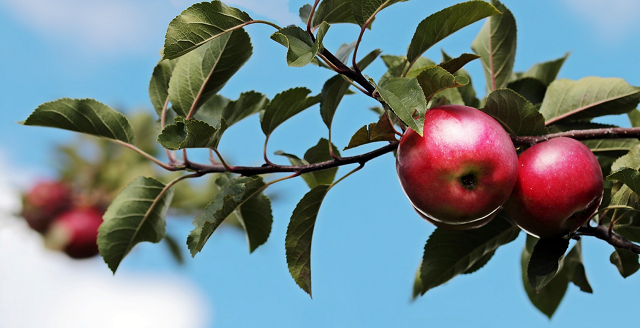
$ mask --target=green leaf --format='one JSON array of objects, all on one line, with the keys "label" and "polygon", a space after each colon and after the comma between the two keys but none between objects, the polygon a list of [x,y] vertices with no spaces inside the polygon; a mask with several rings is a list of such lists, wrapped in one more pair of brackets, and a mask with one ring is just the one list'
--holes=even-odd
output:
[{"label": "green leaf", "polygon": [[495,253],[495,250],[491,252],[486,254],[481,258],[476,261],[469,269],[462,273],[465,274],[471,274],[479,270],[487,264],[491,259]]},{"label": "green leaf", "polygon": [[543,82],[535,78],[526,77],[511,82],[507,84],[507,88],[508,88],[516,92],[533,104],[539,106],[543,100],[547,90],[547,86],[544,85]]},{"label": "green leaf", "polygon": [[179,116],[187,117],[192,108],[196,109],[219,91],[252,55],[252,47],[249,35],[241,29],[223,35],[190,53],[183,56],[178,60],[169,84],[169,95],[173,108]]},{"label": "green leaf", "polygon": [[487,254],[494,252],[497,248],[516,239],[520,231],[518,227],[514,225],[504,215],[500,214],[486,225],[476,229],[460,231],[454,231],[438,228],[431,234],[425,246],[423,261],[421,268],[422,294],[435,287],[445,283],[458,275],[466,272],[475,267],[476,263],[486,259]]},{"label": "green leaf", "polygon": [[640,191],[640,173],[638,170],[631,168],[624,168],[614,172],[607,176],[607,180],[615,180],[623,182],[626,185],[634,192],[639,195]]},{"label": "green leaf", "polygon": [[510,89],[500,89],[492,92],[487,98],[485,107],[481,110],[490,115],[503,125],[508,133],[512,135],[543,135],[549,133],[544,124],[544,118],[532,104],[522,96]]},{"label": "green leaf", "polygon": [[632,275],[640,269],[639,255],[627,250],[623,249],[616,248],[610,257],[610,262],[616,266],[623,278],[626,278]]},{"label": "green leaf", "polygon": [[[275,152],[275,154],[287,157],[292,165],[306,165],[331,160],[333,159],[329,151],[329,147],[333,147],[335,155],[340,156],[339,152],[334,145],[330,145],[328,139],[321,138],[317,144],[306,152],[303,159],[301,159],[295,155],[290,154],[280,151]],[[338,167],[306,173],[300,175],[311,189],[312,189],[319,185],[327,185],[332,184],[338,171]]]},{"label": "green leaf", "polygon": [[166,126],[158,138],[158,142],[165,148],[171,150],[176,150],[188,148],[205,148],[216,149],[224,132],[227,127],[226,123],[223,119],[217,129],[203,121],[191,119],[185,122],[179,121],[174,124]]},{"label": "green leaf", "polygon": [[528,71],[522,74],[519,78],[534,78],[542,82],[546,87],[550,84],[555,80],[562,66],[569,55],[567,52],[564,56],[555,60],[545,62],[533,65]]},{"label": "green leaf", "polygon": [[556,276],[556,278],[550,281],[545,288],[539,291],[534,290],[529,283],[527,273],[528,264],[535,245],[538,239],[527,234],[527,241],[521,257],[522,279],[524,288],[532,304],[550,319],[552,317],[565,295],[569,282],[567,277],[561,274]]},{"label": "green leaf", "polygon": [[409,64],[405,56],[400,56],[382,55],[381,57],[388,69],[385,73],[380,79],[378,84],[383,84],[387,79],[394,77],[402,77],[406,70],[409,69],[405,77],[415,77],[422,72],[425,68],[437,65],[432,61],[425,57],[419,57],[414,64],[414,65],[409,68]]},{"label": "green leaf", "polygon": [[329,28],[329,24],[323,22],[318,29],[318,31],[314,42],[309,34],[304,30],[296,26],[290,26],[283,28],[271,35],[271,39],[279,43],[288,48],[287,55],[287,62],[289,66],[296,67],[301,67],[309,64],[322,49],[322,42],[325,35]]},{"label": "green leaf", "polygon": [[26,125],[50,127],[78,132],[109,139],[118,140],[130,144],[135,144],[135,137],[133,129],[128,120],[124,115],[104,104],[92,99],[75,99],[64,98],[45,103],[36,108],[34,112],[24,121],[19,123]]},{"label": "green leaf", "polygon": [[173,188],[166,189],[165,185],[159,181],[152,178],[138,177],[125,187],[109,206],[103,217],[104,221],[98,231],[98,246],[101,255],[114,274],[121,262],[134,246],[141,242],[151,242],[156,243],[161,241],[165,235],[165,217],[173,196]]},{"label": "green leaf", "polygon": [[380,11],[385,8],[395,3],[409,1],[407,0],[351,0],[352,12],[355,20],[359,26],[363,27],[366,22]]},{"label": "green leaf", "polygon": [[250,251],[251,252],[255,251],[258,247],[262,245],[267,241],[270,234],[273,221],[271,206],[271,202],[269,198],[263,194],[259,194],[247,199],[245,203],[240,207],[240,215],[237,216],[246,233]]},{"label": "green leaf", "polygon": [[423,264],[421,262],[420,265],[416,271],[416,273],[412,290],[412,300],[414,300],[419,296],[421,296],[421,291],[423,288],[421,279],[420,274],[420,268]]},{"label": "green leaf", "polygon": [[618,171],[624,168],[633,168],[640,169],[640,146],[635,146],[631,148],[627,154],[617,159],[613,164],[611,168],[613,172]]},{"label": "green leaf", "polygon": [[[193,224],[195,228],[191,231],[187,241],[192,257],[201,251],[207,241],[215,231],[226,218],[237,210],[251,198],[260,194],[265,185],[263,179],[258,176],[242,176],[231,180],[226,183],[214,197],[213,201],[206,207],[204,213],[194,219]],[[250,247],[254,250],[258,243],[250,243]]]},{"label": "green leaf", "polygon": [[238,9],[226,5],[220,1],[215,1],[197,3],[185,10],[178,16],[171,21],[168,27],[165,39],[164,54],[164,59],[174,59],[186,54],[195,49],[218,37],[225,35],[234,29],[252,20],[248,14]]},{"label": "green leaf", "polygon": [[429,103],[429,108],[433,108],[449,104],[466,105],[460,91],[461,88],[448,88],[443,90],[442,90],[435,94],[431,99]]},{"label": "green leaf", "polygon": [[307,24],[308,21],[311,14],[312,8],[313,7],[309,4],[306,4],[299,8],[299,16],[303,24]]},{"label": "green leaf", "polygon": [[357,147],[369,143],[383,141],[396,141],[396,134],[392,124],[387,113],[383,114],[377,123],[372,123],[361,128],[354,134],[345,150]]},{"label": "green leaf", "polygon": [[[343,23],[349,23],[358,24],[354,17],[351,4],[349,1],[341,0],[324,0],[318,6],[314,16],[312,26],[315,27],[320,26],[322,22],[326,22],[330,24]],[[371,26],[368,27],[370,30]]]},{"label": "green leaf", "polygon": [[179,245],[177,241],[172,237],[169,235],[167,233],[163,239],[164,240],[167,247],[172,256],[178,264],[184,264],[184,258],[182,254],[182,245]]},{"label": "green leaf", "polygon": [[516,21],[510,10],[505,7],[502,3],[496,0],[490,2],[503,14],[490,17],[485,23],[471,46],[474,52],[481,56],[484,71],[488,90],[491,91],[505,87],[511,76],[515,59],[517,39],[517,34]]},{"label": "green leaf", "polygon": [[[331,129],[333,119],[337,110],[339,104],[349,88],[352,85],[344,79],[342,75],[335,75],[326,82],[323,87],[320,100],[320,111],[323,121],[328,128]],[[359,68],[363,70],[378,57],[381,52],[378,48],[370,53],[357,63]]]},{"label": "green leaf", "polygon": [[427,108],[427,104],[421,87],[416,78],[390,78],[377,87],[377,91],[385,102],[402,121],[408,126],[417,132],[421,137],[423,133],[424,115]]},{"label": "green leaf", "polygon": [[314,229],[318,213],[323,200],[327,193],[330,187],[329,185],[319,185],[312,189],[303,197],[294,210],[289,223],[285,240],[286,256],[289,269],[291,275],[299,286],[312,297],[311,284],[311,248]]},{"label": "green leaf", "polygon": [[563,260],[563,265],[561,269],[561,274],[567,276],[568,280],[573,283],[580,288],[581,291],[588,293],[593,293],[592,287],[591,287],[586,275],[586,271],[583,263],[582,256],[582,249],[581,242],[582,241],[578,240],[572,249]]},{"label": "green leaf", "polygon": [[[451,92],[457,92],[460,94],[462,101],[461,105],[464,105],[475,108],[480,108],[480,101],[476,96],[476,92],[472,84],[472,80],[470,76],[467,71],[463,69],[459,69],[454,73],[455,77],[460,76],[467,78],[469,81],[469,83],[463,86],[461,86],[455,89],[447,89],[444,91]],[[455,59],[452,58],[442,50],[443,60],[445,63],[450,61],[455,62]],[[467,54],[463,54],[460,58],[461,58]]]},{"label": "green leaf", "polygon": [[167,59],[159,61],[159,62],[154,69],[149,86],[149,93],[151,101],[159,117],[161,116],[164,107],[169,98],[168,88],[169,90],[169,83],[177,62],[176,60],[168,60]]},{"label": "green leaf", "polygon": [[245,118],[257,113],[266,108],[269,102],[268,98],[263,94],[253,91],[249,91],[241,94],[237,100],[231,101],[219,95],[212,97],[200,107],[195,117],[206,122],[216,128],[218,128],[222,118],[226,122],[227,126],[231,126]]},{"label": "green leaf", "polygon": [[268,136],[282,123],[309,107],[316,104],[320,101],[320,97],[308,97],[308,95],[311,91],[307,88],[299,87],[284,91],[276,95],[268,105],[261,119],[261,127],[266,136]]},{"label": "green leaf", "polygon": [[410,44],[407,54],[407,59],[412,63],[426,51],[434,45],[462,28],[489,16],[495,15],[501,13],[494,6],[484,1],[467,1],[469,2],[460,3],[444,9],[425,18],[418,26]]},{"label": "green leaf", "polygon": [[436,94],[444,89],[461,87],[470,82],[465,76],[455,76],[447,71],[447,70],[439,66],[433,66],[425,69],[420,73],[418,74],[416,78],[423,92],[424,97],[428,100],[432,98]]},{"label": "green leaf", "polygon": [[450,73],[454,74],[464,67],[468,63],[481,57],[474,54],[463,53],[462,55],[456,58],[450,59],[438,65]]},{"label": "green leaf", "polygon": [[560,264],[569,244],[569,240],[561,237],[555,238],[545,238],[539,239],[534,248],[527,268],[527,274],[529,283],[535,291],[541,291],[556,275],[560,268]]},{"label": "green leaf", "polygon": [[627,113],[628,116],[632,127],[640,127],[640,110],[636,109],[633,110]]},{"label": "green leaf", "polygon": [[640,144],[640,141],[637,139],[629,139],[624,138],[620,139],[601,139],[587,140],[581,141],[593,152],[597,155],[602,154],[606,154],[612,152],[623,152],[625,153],[629,151]]},{"label": "green leaf", "polygon": [[552,82],[549,86],[540,110],[547,121],[547,125],[567,119],[575,120],[592,118],[600,116],[626,113],[636,108],[640,100],[640,88],[631,86],[622,79],[614,78],[587,77],[577,81],[562,79]]}]

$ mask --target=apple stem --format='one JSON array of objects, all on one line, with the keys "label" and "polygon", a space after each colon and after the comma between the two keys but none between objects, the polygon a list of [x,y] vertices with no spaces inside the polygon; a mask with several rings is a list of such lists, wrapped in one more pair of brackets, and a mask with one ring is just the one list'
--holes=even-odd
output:
[{"label": "apple stem", "polygon": [[592,236],[605,241],[616,248],[625,249],[632,252],[636,254],[640,254],[640,246],[633,243],[624,237],[615,233],[605,226],[599,224],[594,227],[590,226],[584,226],[579,228],[575,235],[578,236]]}]

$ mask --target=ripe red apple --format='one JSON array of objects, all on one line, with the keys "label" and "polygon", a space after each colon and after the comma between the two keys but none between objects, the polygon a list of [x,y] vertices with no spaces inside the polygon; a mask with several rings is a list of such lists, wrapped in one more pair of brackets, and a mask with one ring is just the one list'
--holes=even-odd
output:
[{"label": "ripe red apple", "polygon": [[593,153],[582,143],[574,139],[562,137],[539,143],[524,151],[519,157],[519,168],[518,179],[511,196],[505,205],[505,209],[509,217],[519,226],[528,233],[542,238],[547,237],[566,235],[576,230],[596,212],[602,200],[603,192],[603,177],[599,163]]},{"label": "ripe red apple", "polygon": [[398,145],[396,167],[401,186],[415,209],[422,217],[435,224],[444,228],[465,229],[476,228],[488,222],[510,195],[517,178],[517,153],[509,136],[499,123],[482,111],[469,107],[457,105],[445,105],[428,110],[425,115],[423,138],[412,129],[407,129]]},{"label": "ripe red apple", "polygon": [[91,257],[98,254],[97,238],[98,234],[98,228],[103,221],[102,217],[103,213],[97,209],[89,207],[87,208],[78,208],[67,211],[55,219],[45,237],[45,244],[49,249],[62,250],[71,257],[79,259]]},{"label": "ripe red apple", "polygon": [[64,183],[59,181],[39,181],[23,196],[23,204],[22,215],[25,219],[31,228],[41,233],[44,233],[56,216],[70,208],[72,201],[72,192],[70,187]]}]

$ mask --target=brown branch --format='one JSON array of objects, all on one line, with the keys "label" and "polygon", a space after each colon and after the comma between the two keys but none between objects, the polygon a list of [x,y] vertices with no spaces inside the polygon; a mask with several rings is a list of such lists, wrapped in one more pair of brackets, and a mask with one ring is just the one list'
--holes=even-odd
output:
[{"label": "brown branch", "polygon": [[640,255],[640,246],[633,243],[624,237],[617,234],[605,226],[601,224],[594,227],[590,226],[586,226],[580,227],[576,233],[577,236],[592,236],[605,241],[611,245],[617,248],[624,249],[635,253]]},{"label": "brown branch", "polygon": [[538,143],[554,138],[563,137],[567,137],[579,140],[607,139],[626,138],[640,138],[640,128],[605,128],[602,129],[573,130],[569,131],[544,135],[538,136],[512,136],[511,138],[514,144],[517,145],[531,146]]}]

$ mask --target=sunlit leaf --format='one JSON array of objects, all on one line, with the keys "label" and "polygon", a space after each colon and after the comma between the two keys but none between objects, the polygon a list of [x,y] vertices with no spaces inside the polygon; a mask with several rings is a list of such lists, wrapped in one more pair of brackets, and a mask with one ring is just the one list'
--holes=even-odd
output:
[{"label": "sunlit leaf", "polygon": [[158,115],[161,116],[164,108],[169,96],[168,90],[171,77],[177,61],[164,59],[159,62],[154,69],[149,86],[149,93],[151,101]]},{"label": "sunlit leaf", "polygon": [[222,1],[213,0],[215,1],[197,3],[185,10],[178,16],[171,21],[168,27],[165,39],[164,54],[164,59],[173,59],[179,57],[216,38],[226,34],[231,30],[240,26],[247,22],[252,20],[248,14],[238,9],[225,5]]},{"label": "sunlit leaf", "polygon": [[195,117],[206,122],[216,128],[218,128],[222,118],[226,122],[227,126],[231,126],[245,118],[257,113],[264,109],[269,104],[269,99],[263,94],[253,91],[249,91],[241,94],[237,100],[232,101],[219,95],[214,96],[202,105],[199,109]]},{"label": "sunlit leaf", "polygon": [[134,132],[127,118],[119,112],[104,104],[92,99],[75,99],[64,98],[45,103],[41,105],[24,121],[20,124],[28,125],[50,127],[68,130],[87,134],[100,137],[122,141],[129,144],[135,144],[135,137]]},{"label": "sunlit leaf", "polygon": [[354,134],[345,150],[357,147],[369,143],[383,141],[393,141],[397,140],[395,130],[387,114],[382,115],[377,123],[372,123],[361,128]]},{"label": "sunlit leaf", "polygon": [[636,108],[640,100],[640,88],[631,86],[621,78],[614,78],[586,77],[577,81],[562,79],[552,82],[549,86],[540,110],[548,124],[568,119],[574,120],[592,118],[600,116],[626,113]]},{"label": "sunlit leaf", "polygon": [[362,26],[379,11],[395,3],[409,1],[407,0],[350,0],[352,8],[352,13],[354,18],[358,25]]},{"label": "sunlit leaf", "polygon": [[426,99],[430,99],[437,93],[445,89],[460,87],[466,85],[469,81],[465,76],[455,76],[447,71],[447,70],[439,66],[433,66],[425,69],[418,74],[416,78],[421,88]]},{"label": "sunlit leaf", "polygon": [[102,257],[109,267],[114,273],[126,255],[140,242],[151,242],[156,243],[161,241],[165,235],[165,217],[173,196],[173,189],[165,190],[165,185],[159,181],[152,178],[138,177],[125,187],[109,206],[103,217],[104,221],[98,231],[98,246]]},{"label": "sunlit leaf", "polygon": [[423,135],[424,114],[427,108],[427,104],[421,87],[416,78],[390,78],[377,87],[377,91],[385,102],[401,120],[420,135]]},{"label": "sunlit leaf", "polygon": [[483,1],[467,1],[469,2],[460,3],[444,9],[425,18],[418,26],[411,41],[407,54],[408,62],[413,62],[431,47],[440,41],[464,27],[469,25],[482,19],[500,13],[494,6],[487,2]]},{"label": "sunlit leaf", "polygon": [[229,80],[244,64],[252,56],[252,47],[249,35],[241,29],[223,35],[187,54],[178,59],[169,84],[169,97],[173,108],[179,116],[186,117],[192,109],[196,109],[223,88]]},{"label": "sunlit leaf", "polygon": [[174,124],[166,126],[158,137],[158,141],[165,149],[175,150],[189,148],[209,148],[213,149],[217,148],[223,133],[227,127],[226,122],[222,120],[219,128],[215,128],[204,121],[196,120],[185,121],[179,121]]},{"label": "sunlit leaf", "polygon": [[515,19],[510,10],[505,7],[502,3],[496,0],[490,1],[502,14],[492,16],[488,18],[471,46],[474,52],[481,56],[486,82],[487,88],[491,91],[505,87],[511,76],[515,59],[517,39],[516,38],[517,31]]},{"label": "sunlit leaf", "polygon": [[314,41],[306,31],[296,26],[289,26],[281,29],[273,34],[270,38],[288,48],[287,55],[287,62],[289,66],[297,67],[301,67],[309,64],[322,49],[322,41],[329,27],[330,26],[324,21],[320,26]]}]

